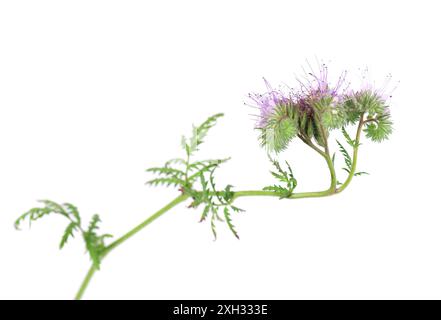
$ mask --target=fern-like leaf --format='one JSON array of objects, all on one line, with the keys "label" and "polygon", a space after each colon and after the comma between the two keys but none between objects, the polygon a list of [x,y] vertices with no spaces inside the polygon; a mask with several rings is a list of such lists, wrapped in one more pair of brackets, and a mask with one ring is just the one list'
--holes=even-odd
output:
[{"label": "fern-like leaf", "polygon": [[55,202],[48,200],[40,200],[39,202],[44,204],[44,207],[39,207],[33,208],[28,211],[20,216],[15,222],[15,228],[19,230],[21,223],[27,219],[29,222],[30,227],[33,222],[42,218],[45,216],[52,214],[58,214],[63,216],[69,218],[69,214],[68,214],[63,206]]},{"label": "fern-like leaf", "polygon": [[155,167],[147,169],[146,171],[149,172],[159,175],[169,176],[176,177],[181,177],[185,176],[185,173],[182,171],[181,170],[169,167],[165,166],[167,167]]},{"label": "fern-like leaf", "polygon": [[218,215],[217,214],[217,208],[213,207],[211,207],[212,214],[211,219],[211,220],[210,224],[212,233],[213,233],[214,239],[215,241],[217,238],[216,224],[215,222]]},{"label": "fern-like leaf", "polygon": [[68,241],[70,237],[74,237],[74,233],[76,230],[78,226],[75,222],[71,222],[67,227],[62,237],[59,247],[61,249],[65,246]]},{"label": "fern-like leaf", "polygon": [[217,122],[218,118],[222,117],[224,114],[220,113],[214,115],[210,117],[199,126],[193,126],[192,136],[187,140],[184,136],[182,140],[182,145],[188,156],[192,155],[196,151],[197,151],[199,146],[203,143],[203,140],[206,136],[208,132]]},{"label": "fern-like leaf", "polygon": [[234,224],[233,226],[231,215],[228,207],[226,206],[224,209],[224,214],[225,220],[230,230],[237,239],[239,239],[239,236],[236,230]]},{"label": "fern-like leaf", "polygon": [[101,261],[102,255],[106,247],[104,242],[106,238],[113,237],[110,234],[98,235],[97,232],[99,229],[99,224],[101,221],[99,215],[95,214],[90,221],[87,231],[83,234],[86,245],[86,248],[88,252],[92,262],[96,269],[99,269]]},{"label": "fern-like leaf", "polygon": [[100,260],[105,247],[104,240],[112,235],[107,234],[98,235],[98,232],[100,219],[98,215],[94,215],[86,231],[85,232],[81,225],[81,218],[77,207],[69,203],[59,204],[53,201],[47,200],[38,201],[45,206],[30,209],[30,210],[19,217],[14,224],[17,230],[23,221],[27,220],[31,223],[45,216],[52,214],[60,215],[68,219],[69,223],[66,228],[59,244],[59,248],[62,249],[66,245],[70,238],[74,238],[75,232],[81,232],[86,245],[86,248],[96,268],[99,268]]},{"label": "fern-like leaf", "polygon": [[346,130],[344,126],[342,129],[342,132],[344,136],[347,143],[353,148],[360,146],[358,145],[360,144],[356,142],[358,141],[352,139]]},{"label": "fern-like leaf", "polygon": [[153,179],[147,182],[146,184],[150,185],[155,186],[161,185],[178,187],[181,186],[185,186],[185,181],[181,179],[173,177],[170,177],[166,178],[159,178]]},{"label": "fern-like leaf", "polygon": [[347,151],[339,141],[338,140],[336,141],[339,147],[339,149],[344,158],[346,166],[346,167],[342,169],[349,173],[352,169],[352,161],[351,157]]},{"label": "fern-like leaf", "polygon": [[287,161],[286,163],[288,171],[283,170],[280,165],[278,161],[270,158],[270,160],[275,168],[276,168],[277,172],[271,171],[272,175],[281,182],[287,186],[275,185],[267,186],[263,188],[263,190],[270,191],[280,194],[280,198],[287,198],[291,196],[293,192],[297,185],[297,181],[294,177],[291,167]]},{"label": "fern-like leaf", "polygon": [[67,214],[75,220],[78,225],[82,224],[81,223],[81,218],[77,207],[69,203],[64,203],[63,205]]}]

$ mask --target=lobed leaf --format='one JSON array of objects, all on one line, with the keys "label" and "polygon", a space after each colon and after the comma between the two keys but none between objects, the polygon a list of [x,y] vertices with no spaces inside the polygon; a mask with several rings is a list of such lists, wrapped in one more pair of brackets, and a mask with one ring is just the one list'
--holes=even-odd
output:
[{"label": "lobed leaf", "polygon": [[74,237],[74,233],[78,226],[75,222],[71,222],[67,227],[62,237],[59,247],[61,249],[65,246],[68,241],[70,237]]},{"label": "lobed leaf", "polygon": [[239,236],[236,230],[234,224],[233,226],[232,220],[228,207],[226,207],[228,206],[224,207],[224,212],[225,220],[230,230],[237,239],[239,239]]},{"label": "lobed leaf", "polygon": [[337,139],[336,141],[339,147],[339,149],[344,158],[346,166],[346,167],[342,169],[348,172],[348,173],[351,171],[352,167],[352,161],[351,157],[347,151],[343,146]]}]

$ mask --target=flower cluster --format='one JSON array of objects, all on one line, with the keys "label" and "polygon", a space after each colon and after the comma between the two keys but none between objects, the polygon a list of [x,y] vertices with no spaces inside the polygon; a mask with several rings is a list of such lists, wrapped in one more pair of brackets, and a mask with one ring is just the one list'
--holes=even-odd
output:
[{"label": "flower cluster", "polygon": [[359,90],[351,89],[346,81],[347,73],[343,72],[334,85],[328,79],[328,66],[321,64],[317,73],[312,71],[307,73],[303,80],[298,80],[300,86],[297,90],[290,88],[285,92],[280,89],[275,89],[265,80],[267,92],[263,94],[254,93],[249,95],[252,105],[260,110],[256,127],[261,133],[260,138],[262,145],[272,151],[279,152],[285,149],[293,138],[297,136],[307,143],[314,142],[325,148],[330,129],[340,129],[349,124],[357,122],[362,118],[367,123],[364,127],[367,137],[375,141],[381,141],[389,136],[392,131],[392,124],[384,90],[377,90],[371,85],[365,85]]}]

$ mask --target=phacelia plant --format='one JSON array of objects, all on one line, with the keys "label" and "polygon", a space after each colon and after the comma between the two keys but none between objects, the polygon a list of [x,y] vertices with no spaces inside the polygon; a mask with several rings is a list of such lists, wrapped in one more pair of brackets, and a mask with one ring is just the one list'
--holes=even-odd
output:
[{"label": "phacelia plant", "polygon": [[[198,150],[209,131],[223,114],[215,114],[198,126],[194,126],[190,138],[182,137],[182,157],[167,161],[164,165],[146,169],[154,177],[146,183],[152,186],[162,185],[176,188],[180,195],[140,224],[113,242],[106,243],[113,236],[99,233],[100,216],[94,215],[88,224],[84,225],[78,210],[74,205],[68,203],[60,204],[47,200],[41,201],[42,206],[30,210],[18,218],[15,224],[17,229],[26,219],[30,223],[49,215],[62,215],[68,222],[59,246],[63,248],[69,240],[79,234],[83,239],[92,264],[76,296],[77,300],[82,297],[94,273],[99,270],[102,260],[113,250],[165,213],[184,201],[189,201],[190,208],[200,208],[200,221],[208,221],[215,239],[217,223],[224,222],[235,237],[240,238],[233,222],[233,215],[244,210],[235,205],[235,200],[241,197],[254,196],[271,196],[282,199],[295,199],[330,196],[341,192],[346,189],[354,177],[367,173],[357,171],[357,161],[361,138],[363,132],[368,140],[380,142],[388,138],[392,131],[392,124],[388,103],[389,97],[384,94],[384,89],[377,89],[369,83],[353,90],[346,82],[346,72],[342,73],[334,85],[328,79],[328,67],[322,64],[317,73],[309,72],[296,89],[281,90],[272,88],[265,79],[267,91],[263,93],[254,93],[249,95],[249,104],[258,109],[256,128],[259,132],[260,143],[267,151],[275,171],[270,172],[277,181],[272,185],[255,190],[235,191],[231,184],[219,189],[215,182],[216,169],[230,159],[195,159]],[[311,148],[324,159],[329,169],[330,183],[328,190],[296,193],[297,182],[289,163],[280,164],[276,158],[295,138],[299,138],[306,146]],[[331,131],[341,130],[347,146],[337,140],[338,150],[343,157],[346,176],[341,180],[337,180],[335,152],[331,152],[329,143]],[[346,129],[355,125],[355,136],[351,136]]]}]

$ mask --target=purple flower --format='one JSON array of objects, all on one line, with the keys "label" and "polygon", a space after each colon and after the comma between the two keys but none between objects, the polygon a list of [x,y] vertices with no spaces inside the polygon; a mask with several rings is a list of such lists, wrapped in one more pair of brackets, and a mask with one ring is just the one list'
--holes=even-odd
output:
[{"label": "purple flower", "polygon": [[337,104],[341,102],[342,98],[342,93],[347,89],[344,88],[347,71],[343,72],[338,79],[335,85],[332,86],[328,78],[328,68],[325,64],[321,64],[317,73],[310,66],[310,72],[307,72],[303,80],[296,79],[300,85],[300,90],[292,92],[296,97],[298,105],[301,111],[305,111],[312,113],[314,109],[314,104],[324,98],[330,98],[333,104]]},{"label": "purple flower", "polygon": [[249,96],[253,103],[248,105],[258,108],[260,112],[256,126],[258,128],[264,128],[266,125],[276,106],[277,106],[289,103],[291,100],[288,96],[284,95],[280,90],[276,90],[272,88],[268,81],[264,78],[265,83],[267,88],[267,92],[263,94],[255,93],[250,93]]},{"label": "purple flower", "polygon": [[363,69],[362,74],[361,84],[358,90],[350,90],[347,95],[354,97],[366,95],[375,96],[377,99],[385,102],[392,98],[392,94],[397,88],[399,82],[397,82],[393,88],[390,87],[392,78],[391,74],[387,75],[382,85],[380,86],[375,83],[375,81],[371,81],[370,73],[368,68]]}]

